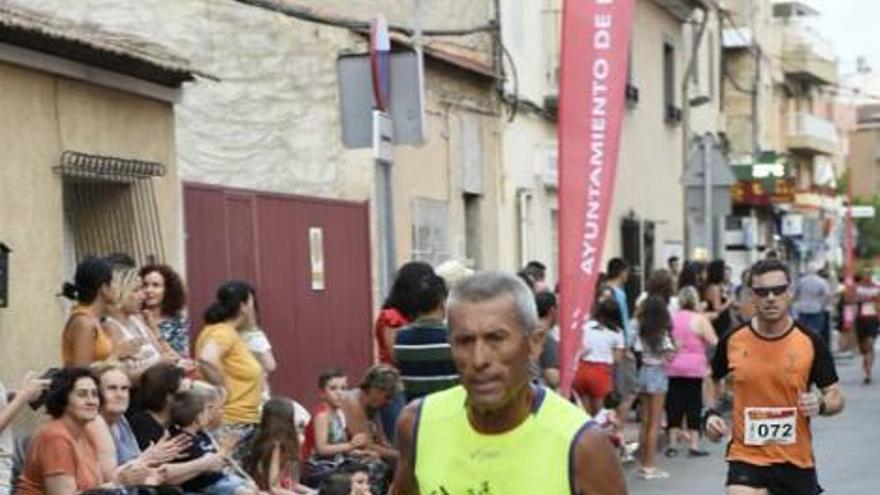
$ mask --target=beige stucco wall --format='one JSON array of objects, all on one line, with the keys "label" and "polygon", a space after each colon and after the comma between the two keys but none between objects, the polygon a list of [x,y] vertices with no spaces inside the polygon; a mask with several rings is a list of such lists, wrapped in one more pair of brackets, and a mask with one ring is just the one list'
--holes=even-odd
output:
[{"label": "beige stucco wall", "polygon": [[[682,166],[682,132],[680,124],[666,124],[664,120],[662,48],[664,41],[671,41],[676,48],[676,105],[681,107],[680,82],[685,69],[687,46],[683,41],[681,23],[651,0],[637,1],[632,32],[632,77],[641,94],[638,104],[625,110],[616,182],[604,251],[604,260],[621,255],[621,219],[631,211],[646,220],[655,221],[655,264],[660,264],[664,242],[683,242],[683,196],[680,181]],[[546,149],[556,144],[556,123],[534,112],[522,111],[512,123],[504,123],[504,167],[501,179],[504,184],[500,207],[501,264],[504,268],[515,269],[521,266],[522,251],[526,252],[525,258],[542,260],[548,265],[552,283],[558,270],[557,238],[552,223],[559,205],[555,188],[545,185],[541,174],[546,158]],[[547,28],[545,8],[553,3],[543,2],[512,1],[502,5],[502,34],[518,69],[518,98],[540,104],[547,90],[543,75],[546,38],[541,31]],[[519,188],[532,192],[526,245],[521,249],[518,243],[520,229],[516,193]],[[716,90],[716,104],[701,110],[695,127],[703,133],[715,129],[719,116]],[[512,84],[507,84],[507,92],[512,92]]]},{"label": "beige stucco wall", "polygon": [[[378,14],[384,15],[389,23],[400,26],[414,27],[416,14],[414,1],[407,0],[283,0],[292,5],[308,7],[318,12],[332,14],[348,19],[367,20]],[[494,17],[494,8],[495,0],[423,0],[422,5],[421,19],[423,30],[443,29],[467,29],[488,24]],[[444,37],[442,42],[478,51],[483,54],[488,62],[491,49],[491,33],[477,33],[465,36]],[[522,0],[502,0],[506,2]],[[537,3],[538,0],[527,0]]]},{"label": "beige stucco wall", "polygon": [[754,51],[747,49],[726,50],[724,55],[728,74],[735,84],[726,78],[724,82],[724,103],[727,120],[727,130],[733,162],[740,161],[745,157],[751,157],[754,143],[752,127],[755,121],[758,125],[758,147],[762,150],[784,151],[784,138],[786,127],[783,116],[785,95],[774,84],[783,80],[782,64],[768,61],[782,59],[782,34],[781,25],[772,19],[772,3],[768,0],[738,0],[730,3],[731,15],[736,21],[738,26],[749,26],[749,35],[762,49],[757,100],[757,117],[752,116],[752,96],[740,90],[753,90],[756,66]]},{"label": "beige stucco wall", "polygon": [[429,62],[427,66],[425,143],[421,146],[400,146],[396,148],[393,168],[395,220],[399,263],[413,258],[413,202],[419,197],[446,201],[449,207],[450,255],[463,261],[466,257],[465,246],[466,240],[463,192],[462,133],[462,118],[475,119],[481,133],[483,190],[480,206],[482,260],[480,268],[499,268],[497,239],[498,221],[497,199],[500,193],[498,181],[500,161],[500,147],[497,111],[494,107],[491,82],[449,67]]},{"label": "beige stucco wall", "polygon": [[850,171],[850,180],[852,187],[852,194],[859,198],[869,198],[876,194],[880,194],[880,168],[875,157],[880,141],[880,128],[873,128],[869,127],[854,131],[850,136],[850,153],[847,164]]},{"label": "beige stucco wall", "polygon": [[[203,81],[187,88],[184,99],[177,107],[177,143],[181,180],[272,192],[357,201],[372,200],[374,192],[374,166],[370,150],[348,150],[342,144],[336,64],[340,53],[367,51],[366,39],[350,30],[302,21],[230,0],[87,0],[71,3],[64,0],[27,0],[29,6],[63,11],[67,18],[95,23],[108,30],[134,34],[167,46],[193,61],[196,66],[221,78],[221,82]],[[486,191],[482,209],[484,266],[497,267],[495,224],[493,178],[500,163],[497,152],[500,136],[493,115],[493,88],[489,83],[447,66],[427,62],[426,143],[421,147],[401,146],[396,149],[393,181],[398,264],[410,259],[412,252],[411,204],[415,196],[449,200],[452,254],[461,257],[464,246],[464,225],[457,159],[459,113],[479,115],[482,123]],[[482,24],[492,16],[492,1],[425,2],[424,28],[459,28]],[[365,20],[378,11],[385,11],[392,22],[409,24],[409,2],[322,2],[298,0],[290,2]],[[377,254],[378,240],[372,208],[371,225],[374,284],[373,300],[377,305],[383,298],[378,285]],[[487,49],[487,34],[447,39],[466,47]]]},{"label": "beige stucco wall", "polygon": [[[553,218],[558,208],[557,187],[544,181],[543,174],[552,158],[547,154],[557,147],[556,122],[534,108],[543,104],[544,97],[556,90],[545,77],[549,58],[556,47],[549,42],[557,31],[551,17],[558,14],[560,4],[545,1],[511,0],[500,3],[502,40],[513,61],[505,65],[508,76],[505,81],[505,91],[510,99],[515,97],[520,100],[514,120],[510,122],[505,114],[500,124],[503,130],[502,150],[503,166],[499,179],[502,187],[499,197],[499,245],[500,267],[507,270],[519,270],[527,260],[539,260],[548,267],[548,278],[551,283],[557,279],[558,270],[557,247],[558,240],[553,227]],[[520,214],[520,192],[531,195],[523,215]]]},{"label": "beige stucco wall", "polygon": [[[657,222],[655,229],[655,264],[660,263],[660,253],[665,242],[683,242],[683,195],[680,183],[682,168],[682,129],[680,124],[668,124],[664,121],[662,52],[664,40],[673,42],[676,55],[676,81],[680,81],[684,70],[685,59],[681,35],[681,26],[676,19],[652,2],[638,1],[636,7],[632,37],[632,77],[641,94],[637,106],[625,110],[617,176],[604,251],[604,260],[622,253],[620,226],[621,219],[632,211],[645,220]],[[680,88],[676,87],[676,106],[682,106]]]},{"label": "beige stucco wall", "polygon": [[[713,8],[708,10],[708,17],[703,35],[697,50],[696,59],[693,63],[693,69],[696,74],[696,79],[691,77],[688,84],[688,97],[692,100],[696,97],[707,97],[709,101],[701,105],[689,107],[689,130],[691,134],[703,135],[707,133],[716,134],[720,131],[719,126],[724,126],[724,115],[722,111],[722,98],[721,89],[723,77],[721,62],[722,59],[718,12]],[[693,45],[700,27],[696,24],[688,24],[683,27],[684,66],[681,71],[683,75],[693,51]]]},{"label": "beige stucco wall", "polygon": [[59,163],[61,151],[67,150],[162,162],[167,168],[166,176],[154,181],[167,260],[177,265],[181,258],[180,189],[174,157],[174,118],[172,105],[123,92],[0,63],[0,115],[8,117],[0,120],[0,213],[0,240],[12,248],[10,275],[10,307],[0,309],[0,377],[7,383],[18,378],[25,369],[41,370],[59,363],[60,337],[66,306],[56,295],[63,281],[73,276],[63,242],[62,178],[51,169]]},{"label": "beige stucco wall", "polygon": [[[523,267],[523,261],[537,260],[548,266],[548,277],[551,282],[557,279],[558,270],[557,249],[555,245],[558,241],[553,228],[553,216],[558,208],[557,187],[545,183],[542,174],[547,166],[549,149],[556,145],[556,124],[540,115],[523,110],[512,123],[505,123],[503,146],[504,168],[500,179],[503,186],[503,195],[499,197],[499,238],[503,240],[500,247],[501,267],[508,270],[517,270]],[[520,205],[517,193],[522,190],[531,194],[531,200],[525,215],[525,222],[521,224]],[[526,232],[524,242],[521,236],[523,228]]]}]

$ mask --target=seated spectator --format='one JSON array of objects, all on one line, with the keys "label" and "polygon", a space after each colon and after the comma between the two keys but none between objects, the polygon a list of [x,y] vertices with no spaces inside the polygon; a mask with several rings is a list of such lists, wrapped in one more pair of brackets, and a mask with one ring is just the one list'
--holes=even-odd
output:
[{"label": "seated spectator", "polygon": [[295,400],[290,399],[294,408],[294,416],[296,429],[298,436],[299,444],[303,445],[305,441],[305,433],[307,426],[311,421],[312,415],[302,404]]},{"label": "seated spectator", "polygon": [[370,457],[377,458],[383,462],[368,462],[373,493],[385,493],[390,482],[389,477],[392,467],[397,461],[400,453],[392,447],[378,417],[378,411],[393,400],[399,389],[399,375],[395,369],[386,365],[376,365],[368,369],[359,388],[344,393],[341,407],[347,422],[347,428],[353,439],[360,434],[366,435],[366,441],[363,448],[368,457],[362,458],[364,460]]},{"label": "seated spectator", "polygon": [[340,466],[339,473],[349,476],[351,487],[350,495],[372,495],[370,483],[369,470],[368,466],[362,463],[355,461],[349,461]]},{"label": "seated spectator", "polygon": [[101,417],[105,422],[112,439],[115,452],[116,464],[122,466],[132,461],[138,460],[144,464],[152,467],[156,467],[175,459],[186,446],[186,438],[181,436],[175,439],[166,434],[157,442],[142,452],[125,414],[129,407],[131,383],[129,377],[121,367],[110,364],[105,364],[100,366],[94,366],[93,370],[98,378],[104,400],[100,409]]},{"label": "seated spectator", "polygon": [[321,486],[321,481],[330,473],[334,472],[344,461],[346,455],[366,454],[363,449],[366,444],[367,434],[362,433],[350,438],[346,426],[347,422],[342,407],[343,398],[348,388],[347,376],[338,367],[322,372],[318,380],[320,404],[313,414],[312,419],[307,426],[301,456],[305,460],[304,478],[310,486]]},{"label": "seated spectator", "polygon": [[170,363],[160,363],[146,370],[142,375],[136,403],[130,409],[127,417],[140,449],[145,450],[164,436],[170,423],[170,398],[181,389],[184,378],[184,370]]},{"label": "seated spectator", "polygon": [[322,483],[318,495],[352,495],[352,481],[351,476],[346,473],[333,473]]},{"label": "seated spectator", "polygon": [[95,447],[86,432],[86,426],[98,416],[101,399],[98,381],[88,369],[72,368],[63,370],[54,377],[46,402],[46,410],[54,419],[42,426],[34,436],[28,450],[23,471],[15,493],[19,495],[71,495],[86,490],[97,488],[112,488],[118,486],[113,480],[104,480],[98,462],[98,455]]},{"label": "seated spectator", "polygon": [[226,395],[225,390],[221,387],[205,381],[194,381],[190,389],[203,397],[206,402],[207,414],[207,423],[204,429],[210,434],[214,434],[219,429],[222,424],[222,410]]},{"label": "seated spectator", "polygon": [[8,399],[7,391],[1,382],[0,385],[0,495],[9,495],[12,490],[12,482],[13,460],[15,447],[11,423],[26,404],[37,399],[48,389],[51,380],[39,378],[36,373],[30,372],[25,374],[20,386],[15,392],[11,399]]},{"label": "seated spectator", "polygon": [[251,450],[243,466],[256,483],[259,489],[277,495],[312,494],[313,490],[299,483],[298,476],[298,469],[300,462],[299,442],[295,424],[293,400],[285,398],[273,398],[264,404],[260,423]]},{"label": "seated spectator", "polygon": [[367,436],[364,449],[375,454],[388,461],[396,461],[399,453],[389,445],[386,434],[379,425],[377,411],[390,402],[399,389],[399,374],[394,368],[384,365],[375,365],[368,369],[359,387],[344,393],[341,407],[347,422],[347,427],[353,438],[362,433]]},{"label": "seated spectator", "polygon": [[407,403],[431,393],[458,385],[459,377],[452,358],[445,318],[445,302],[448,294],[446,284],[442,278],[433,274],[425,275],[416,287],[415,299],[416,320],[397,332],[394,347],[394,360],[399,370]]},{"label": "seated spectator", "polygon": [[306,427],[305,438],[301,451],[302,459],[319,458],[332,458],[340,454],[344,454],[364,446],[366,435],[361,435],[355,440],[349,440],[344,413],[341,408],[343,396],[348,388],[347,376],[340,368],[332,368],[321,373],[318,380],[320,403],[317,409],[313,412],[312,419]]},{"label": "seated spectator", "polygon": [[[189,446],[178,460],[182,462],[196,461],[206,457],[225,458],[214,441],[204,430],[209,425],[211,416],[204,395],[192,390],[187,390],[176,393],[171,401],[170,414],[171,424],[170,431],[173,435],[184,435],[190,439]],[[224,472],[222,469],[204,471],[184,482],[181,486],[186,492],[216,495],[246,495],[259,493],[253,485],[242,477]]]}]

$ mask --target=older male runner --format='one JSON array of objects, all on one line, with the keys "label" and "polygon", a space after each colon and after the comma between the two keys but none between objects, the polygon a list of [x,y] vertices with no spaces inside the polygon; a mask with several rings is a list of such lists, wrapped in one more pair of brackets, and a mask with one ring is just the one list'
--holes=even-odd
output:
[{"label": "older male runner", "polygon": [[494,272],[482,272],[460,281],[453,289],[447,306],[452,354],[463,385],[433,394],[406,407],[397,425],[401,452],[393,494],[454,495],[472,493],[487,495],[547,494],[617,495],[626,493],[621,465],[607,438],[589,430],[586,414],[554,393],[529,382],[529,360],[539,349],[541,334],[534,331],[538,324],[533,294],[521,280],[509,274]]},{"label": "older male runner", "polygon": [[[728,466],[727,495],[815,495],[821,492],[817,479],[811,437],[810,420],[818,415],[829,416],[842,412],[844,399],[831,355],[817,334],[798,325],[789,314],[791,280],[786,265],[775,258],[758,261],[751,269],[751,289],[757,313],[750,323],[722,337],[713,360],[712,371],[715,384],[726,375],[734,396],[732,433],[727,455]],[[706,435],[715,442],[728,433],[728,425],[714,409],[706,412]],[[810,389],[815,384],[817,388],[815,392]]]}]

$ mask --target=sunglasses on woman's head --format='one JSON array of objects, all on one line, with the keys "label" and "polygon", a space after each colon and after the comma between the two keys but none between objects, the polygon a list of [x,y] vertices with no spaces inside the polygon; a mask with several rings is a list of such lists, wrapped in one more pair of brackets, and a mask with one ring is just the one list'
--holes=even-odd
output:
[{"label": "sunglasses on woman's head", "polygon": [[774,286],[766,287],[752,287],[751,290],[753,294],[759,297],[766,297],[772,293],[774,296],[778,296],[782,295],[788,291],[789,285],[785,284],[783,285]]}]

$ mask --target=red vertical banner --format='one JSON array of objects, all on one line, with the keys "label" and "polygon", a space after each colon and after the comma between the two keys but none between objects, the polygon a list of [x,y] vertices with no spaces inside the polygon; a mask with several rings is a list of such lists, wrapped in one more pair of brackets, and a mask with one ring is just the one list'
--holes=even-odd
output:
[{"label": "red vertical banner", "polygon": [[601,271],[602,254],[615,180],[625,99],[629,49],[634,0],[565,0],[562,17],[562,40],[558,139],[559,143],[560,205],[560,286],[561,390],[568,395],[579,358],[583,326],[589,319],[597,280]]}]

